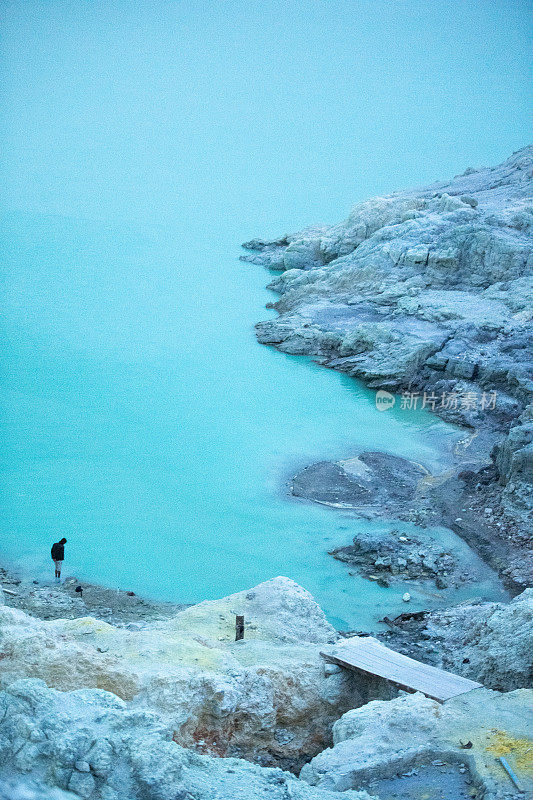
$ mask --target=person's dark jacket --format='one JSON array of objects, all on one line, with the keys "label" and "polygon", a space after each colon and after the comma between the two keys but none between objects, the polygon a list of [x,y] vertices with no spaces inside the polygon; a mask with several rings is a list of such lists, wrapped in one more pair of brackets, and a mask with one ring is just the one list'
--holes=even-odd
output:
[{"label": "person's dark jacket", "polygon": [[51,549],[51,556],[54,561],[64,561],[64,544],[58,542],[54,543]]}]

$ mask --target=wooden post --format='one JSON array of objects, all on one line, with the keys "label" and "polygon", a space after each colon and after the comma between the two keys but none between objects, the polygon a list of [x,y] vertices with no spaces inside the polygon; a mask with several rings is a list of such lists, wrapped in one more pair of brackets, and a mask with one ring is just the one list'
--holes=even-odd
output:
[{"label": "wooden post", "polygon": [[236,615],[236,632],[235,641],[244,640],[244,615]]}]

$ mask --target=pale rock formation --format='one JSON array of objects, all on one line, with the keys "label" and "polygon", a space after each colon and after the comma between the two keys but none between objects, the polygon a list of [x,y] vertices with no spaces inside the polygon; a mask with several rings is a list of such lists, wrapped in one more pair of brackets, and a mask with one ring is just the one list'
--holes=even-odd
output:
[{"label": "pale rock formation", "polygon": [[[66,691],[83,687],[104,689],[140,708],[154,710],[173,729],[176,742],[214,754],[244,756],[261,762],[295,766],[331,742],[331,726],[341,713],[366,701],[367,680],[341,672],[326,674],[319,650],[338,636],[310,594],[288,578],[278,578],[221,600],[200,603],[163,622],[147,623],[133,629],[118,628],[90,617],[73,620],[40,621],[5,606],[0,609],[1,639],[0,680],[4,686],[21,677],[41,678],[51,687]],[[235,614],[245,615],[245,640],[235,643]]]},{"label": "pale rock formation", "polygon": [[501,390],[523,402],[531,392],[525,348],[531,316],[531,249],[533,148],[524,148],[498,167],[476,171],[430,187],[358,203],[346,221],[330,228],[312,228],[270,243],[255,243],[254,262],[258,264],[262,250],[279,252],[278,267],[287,271],[271,286],[282,295],[276,305],[281,317],[258,325],[258,339],[292,353],[299,352],[325,357],[329,365],[374,382],[398,388],[415,378],[438,351],[439,359],[426,368],[428,379],[439,377],[477,378],[481,387]]},{"label": "pale rock formation", "polygon": [[[384,697],[375,681],[324,664],[318,651],[338,637],[311,596],[288,578],[278,578],[223,599],[198,604],[169,619],[121,629],[92,618],[42,621],[5,606],[0,607],[0,678],[4,689],[0,694],[0,793],[10,800],[71,800],[170,800],[332,800],[340,790],[345,798],[369,798],[359,791],[369,780],[442,754],[469,764],[474,780],[493,798],[501,798],[502,772],[491,768],[496,754],[519,753],[518,772],[530,751],[523,742],[528,721],[524,708],[533,693],[522,690],[503,695],[482,688],[440,705],[419,695],[362,705],[370,692],[376,697]],[[450,648],[470,655],[477,674],[498,675],[496,660],[501,659],[500,675],[512,685],[527,659],[527,627],[531,620],[530,592],[507,606],[492,604],[478,617],[465,607],[472,635],[465,641],[450,637]],[[317,756],[302,770],[303,781],[282,770],[243,761],[236,754],[263,764],[297,766],[313,755]],[[245,614],[245,641],[234,642],[235,614]],[[465,619],[451,620],[445,627],[464,636]],[[467,755],[458,747],[461,740],[474,742]],[[333,741],[334,747],[316,755]]]},{"label": "pale rock formation", "polygon": [[[504,695],[484,689],[477,689],[447,701],[442,705],[419,694],[403,696],[388,702],[376,701],[345,714],[334,726],[334,747],[321,753],[302,769],[301,777],[312,785],[341,792],[364,785],[374,778],[388,776],[442,758],[467,765],[473,780],[484,793],[485,800],[501,800],[515,796],[514,788],[496,758],[501,755],[509,758],[525,790],[533,789],[531,770],[533,763],[533,744],[528,737],[533,725],[532,703],[533,691],[521,689]],[[466,750],[460,746],[471,742]]]},{"label": "pale rock formation", "polygon": [[508,604],[496,603],[486,603],[478,605],[462,605],[448,610],[432,612],[428,618],[426,629],[428,637],[441,643],[439,649],[442,654],[441,666],[448,670],[480,682],[489,688],[506,691],[531,686],[533,682],[533,589],[527,589]]},{"label": "pale rock formation", "polygon": [[[14,683],[0,695],[0,764],[16,794],[8,795],[9,800],[66,800],[82,797],[86,800],[171,800],[242,800],[333,800],[337,795],[325,790],[313,788],[281,769],[263,768],[235,758],[222,759],[206,756],[184,749],[172,739],[172,729],[161,722],[158,714],[129,708],[127,703],[108,692],[84,689],[66,693],[50,689],[40,680],[22,680]],[[369,800],[366,792],[349,792],[345,796],[347,800]]]},{"label": "pale rock formation", "polygon": [[59,789],[44,785],[41,781],[32,780],[28,781],[13,778],[13,779],[0,781],[0,800],[78,800],[79,796]]},{"label": "pale rock formation", "polygon": [[[22,612],[4,605],[0,609],[0,648],[3,656],[0,662],[0,682],[4,686],[21,677],[35,677],[44,679],[50,685],[66,691],[84,686],[91,686],[106,689],[126,699],[130,699],[139,691],[140,683],[136,675],[121,663],[120,659],[100,653],[91,645],[66,634],[62,629],[61,622],[55,625],[36,619]],[[106,625],[94,620],[90,624],[95,628]],[[86,620],[80,624],[87,629]]]}]

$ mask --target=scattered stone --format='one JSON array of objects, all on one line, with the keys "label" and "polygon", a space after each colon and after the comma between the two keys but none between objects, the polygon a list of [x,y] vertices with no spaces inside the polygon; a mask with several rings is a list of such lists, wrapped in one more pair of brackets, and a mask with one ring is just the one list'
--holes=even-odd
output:
[{"label": "scattered stone", "polygon": [[18,586],[17,594],[9,594],[8,605],[27,612],[42,619],[69,619],[82,617],[91,614],[100,618],[105,616],[110,623],[119,625],[146,620],[154,621],[166,619],[188,606],[182,604],[145,600],[137,596],[131,598],[125,592],[91,584],[84,584],[84,592],[75,592],[76,586],[80,585],[77,578],[69,577],[61,584],[43,582],[36,585],[34,580],[17,578],[11,571],[0,568],[0,581]]},{"label": "scattered stone", "polygon": [[464,571],[459,570],[459,565],[456,556],[443,550],[439,542],[426,535],[426,549],[420,549],[421,540],[413,536],[409,539],[404,536],[399,536],[397,531],[366,531],[357,535],[351,545],[334,549],[331,553],[335,558],[357,568],[359,573],[365,577],[387,586],[406,581],[433,581],[438,588],[445,588],[451,580],[458,583],[464,580]]}]

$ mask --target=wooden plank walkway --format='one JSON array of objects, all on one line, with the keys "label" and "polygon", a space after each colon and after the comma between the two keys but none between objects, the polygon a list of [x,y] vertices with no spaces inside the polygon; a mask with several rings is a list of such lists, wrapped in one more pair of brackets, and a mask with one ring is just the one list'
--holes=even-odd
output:
[{"label": "wooden plank walkway", "polygon": [[481,688],[481,684],[443,670],[424,664],[388,648],[375,638],[355,636],[345,640],[320,654],[328,661],[348,669],[357,670],[386,679],[402,689],[410,691],[420,691],[428,697],[441,702],[474,689]]}]

